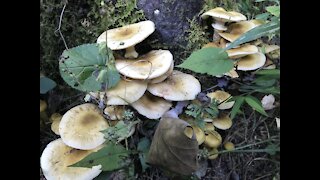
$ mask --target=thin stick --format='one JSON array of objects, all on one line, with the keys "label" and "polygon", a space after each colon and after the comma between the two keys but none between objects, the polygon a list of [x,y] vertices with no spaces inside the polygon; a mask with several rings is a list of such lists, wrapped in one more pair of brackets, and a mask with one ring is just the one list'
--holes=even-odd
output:
[{"label": "thin stick", "polygon": [[60,35],[67,50],[69,49],[67,45],[63,35],[60,29],[61,29],[62,18],[64,13],[64,11],[68,2],[67,0],[64,5],[61,13],[60,16],[58,29],[53,33],[56,33],[58,31]]}]

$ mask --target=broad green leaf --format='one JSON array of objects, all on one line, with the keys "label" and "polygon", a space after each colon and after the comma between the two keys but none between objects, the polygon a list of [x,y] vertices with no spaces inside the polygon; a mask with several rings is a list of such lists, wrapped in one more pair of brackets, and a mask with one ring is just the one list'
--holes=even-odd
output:
[{"label": "broad green leaf", "polygon": [[101,170],[104,171],[111,171],[122,168],[128,164],[127,158],[129,157],[129,151],[124,148],[123,146],[114,144],[115,143],[107,143],[105,146],[96,152],[90,154],[80,161],[70,166],[71,167],[86,167],[90,168],[93,166],[100,165],[101,163],[102,167]]},{"label": "broad green leaf", "polygon": [[267,36],[267,35],[275,32],[279,30],[280,28],[280,20],[279,18],[275,20],[274,20],[256,27],[248,31],[241,36],[233,42],[229,44],[230,45],[223,49],[226,50],[227,50],[244,43],[257,39],[263,36]]},{"label": "broad green leaf", "polygon": [[272,78],[274,77],[266,76],[259,76],[261,77],[257,77],[254,81],[253,79],[253,83],[255,83],[257,85],[261,87],[268,87],[272,86],[276,83],[276,79]]},{"label": "broad green leaf", "polygon": [[261,13],[263,14],[259,14],[255,16],[255,19],[266,20],[269,18],[270,14],[271,13]]},{"label": "broad green leaf", "polygon": [[[105,70],[112,69],[111,78],[107,72],[107,78],[102,78],[105,82],[103,83],[110,83],[115,86],[118,76],[112,71],[115,69],[113,64],[108,64],[109,58],[113,56],[111,51],[102,51],[98,44],[85,44],[70,49],[63,52],[59,64],[60,73],[65,82],[72,87],[81,91],[96,91],[101,90],[102,82],[97,81],[97,77],[101,71],[104,75]],[[109,54],[104,54],[104,52],[109,52]]]},{"label": "broad green leaf", "polygon": [[229,71],[233,68],[233,61],[229,59],[227,53],[220,48],[207,47],[209,48],[203,48],[194,52],[181,64],[176,67],[178,67],[191,70],[192,71],[199,73],[206,73],[213,76],[219,75],[223,75],[225,73]]},{"label": "broad green leaf", "polygon": [[230,118],[232,119],[236,116],[235,115],[239,113],[241,105],[243,104],[245,98],[241,96],[237,96],[239,97],[235,98],[235,102],[232,109],[230,114]]},{"label": "broad green leaf", "polygon": [[42,76],[40,78],[40,94],[44,94],[51,90],[52,89],[56,86],[56,83],[52,80],[49,78]]},{"label": "broad green leaf", "polygon": [[266,10],[271,14],[277,17],[281,16],[280,15],[280,6],[270,6],[266,7]]},{"label": "broad green leaf", "polygon": [[277,87],[272,86],[272,87],[265,88],[261,88],[254,90],[257,92],[263,93],[266,94],[272,94],[277,95],[275,94],[280,94],[280,89],[281,88]]},{"label": "broad green leaf", "polygon": [[278,69],[263,69],[265,70],[260,70],[255,73],[257,75],[267,75],[274,76],[278,78],[280,77],[280,70]]},{"label": "broad green leaf", "polygon": [[117,85],[120,80],[120,75],[119,73],[113,65],[109,65],[107,68],[107,75],[106,73],[107,79],[107,83],[108,89],[113,87]]},{"label": "broad green leaf", "polygon": [[257,98],[250,95],[249,95],[245,97],[245,100],[247,103],[249,105],[256,111],[263,115],[268,116],[264,109],[263,108],[261,103]]},{"label": "broad green leaf", "polygon": [[145,137],[141,138],[138,144],[137,149],[139,152],[140,150],[139,157],[142,168],[143,173],[149,166],[150,165],[146,164],[146,160],[150,147],[151,143],[149,139]]}]

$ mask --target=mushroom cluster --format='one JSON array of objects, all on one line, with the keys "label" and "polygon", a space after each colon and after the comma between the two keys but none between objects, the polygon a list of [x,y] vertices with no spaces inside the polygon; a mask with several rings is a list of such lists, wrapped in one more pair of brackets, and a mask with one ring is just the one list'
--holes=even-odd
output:
[{"label": "mushroom cluster", "polygon": [[[224,48],[228,46],[232,42],[233,42],[245,33],[252,29],[265,23],[264,21],[256,19],[249,20],[242,14],[237,12],[231,11],[227,11],[221,7],[217,7],[206,12],[201,15],[202,19],[208,19],[210,16],[215,22],[211,25],[214,29],[213,41],[203,46],[203,48],[208,47],[217,47]],[[227,51],[229,58],[235,60],[234,63],[237,70],[244,71],[248,71],[255,70],[261,68],[272,69],[276,68],[272,61],[276,57],[278,57],[280,47],[276,45],[269,45],[265,44],[259,39],[258,41],[254,41],[243,44],[228,50]],[[230,77],[235,78],[239,77],[234,68],[230,72],[223,74]]]},{"label": "mushroom cluster", "polygon": [[56,113],[51,115],[50,119],[52,122],[51,128],[56,134],[62,137],[49,143],[44,150],[41,156],[41,167],[44,175],[48,180],[63,179],[82,179],[84,180],[93,179],[101,173],[101,165],[95,166],[91,168],[77,167],[68,167],[71,165],[81,160],[91,153],[97,151],[103,147],[105,141],[103,133],[99,132],[109,127],[107,120],[103,116],[101,110],[95,105],[90,103],[86,103],[74,107],[69,110],[62,116]]}]

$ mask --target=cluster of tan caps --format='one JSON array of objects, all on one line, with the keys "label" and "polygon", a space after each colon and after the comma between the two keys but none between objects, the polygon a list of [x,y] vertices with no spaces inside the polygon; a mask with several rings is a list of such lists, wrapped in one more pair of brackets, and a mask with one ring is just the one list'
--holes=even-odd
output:
[{"label": "cluster of tan caps", "polygon": [[[224,48],[228,46],[232,42],[233,42],[242,35],[252,29],[260,25],[264,24],[264,21],[256,19],[248,20],[247,21],[247,17],[240,13],[233,11],[227,11],[221,7],[217,7],[206,12],[201,15],[202,19],[206,19],[211,17],[215,20],[212,26],[214,28],[213,41],[203,46],[203,48],[208,47],[217,47]],[[237,70],[246,71],[255,70],[259,68],[273,69],[277,68],[270,59],[275,59],[279,57],[280,47],[276,45],[270,45],[263,43],[261,39],[243,44],[237,47],[227,50],[228,58],[235,60],[235,65],[237,68]],[[224,74],[234,79],[235,78],[239,77],[234,67],[230,72]]]}]

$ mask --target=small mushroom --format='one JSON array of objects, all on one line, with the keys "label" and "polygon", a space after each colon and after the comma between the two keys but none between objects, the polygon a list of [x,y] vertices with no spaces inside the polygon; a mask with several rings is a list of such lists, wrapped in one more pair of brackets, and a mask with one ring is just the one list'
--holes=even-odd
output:
[{"label": "small mushroom", "polygon": [[84,150],[94,149],[105,142],[104,135],[99,131],[101,131],[109,127],[109,126],[106,120],[102,115],[102,113],[96,105],[88,103],[85,103],[72,108],[64,114],[61,120],[59,127],[59,132],[62,139],[65,144],[71,147]]},{"label": "small mushroom", "polygon": [[239,59],[237,63],[237,70],[247,71],[254,70],[255,70],[261,67],[265,64],[266,60],[266,56],[262,53],[258,52],[258,53],[248,55]]},{"label": "small mushroom", "polygon": [[160,83],[154,84],[149,84],[147,90],[152,94],[156,96],[162,97],[167,100],[174,101],[180,101],[191,100],[195,99],[197,94],[201,92],[201,87],[200,83],[196,78],[191,75],[174,70],[170,76],[164,81]]},{"label": "small mushroom", "polygon": [[149,83],[152,84],[163,82],[166,78],[172,74],[174,67],[174,63],[172,60],[172,63],[168,71],[164,74],[156,78],[150,80]]},{"label": "small mushroom", "polygon": [[40,164],[44,175],[47,180],[68,179],[85,180],[89,180],[93,179],[97,176],[102,172],[101,165],[93,166],[91,168],[81,167],[67,167],[81,160],[91,153],[99,150],[102,146],[96,148],[91,150],[81,150],[75,149],[64,144],[61,138],[59,138],[49,143],[46,147],[42,153],[40,160]]},{"label": "small mushroom", "polygon": [[47,103],[43,100],[40,99],[40,127],[43,127],[48,120],[48,116],[46,112],[47,107]]},{"label": "small mushroom", "polygon": [[47,108],[47,103],[45,101],[40,99],[40,113],[45,111]]},{"label": "small mushroom", "polygon": [[172,105],[172,103],[163,99],[163,98],[158,97],[146,92],[140,99],[132,103],[131,106],[138,111],[138,113],[150,119],[156,119],[160,118],[163,114],[169,110]]},{"label": "small mushroom", "polygon": [[232,125],[232,121],[230,117],[226,114],[222,114],[220,117],[213,119],[212,123],[216,128],[224,130],[229,129]]},{"label": "small mushroom", "polygon": [[[107,45],[111,50],[117,50],[126,49],[125,58],[137,58],[139,54],[136,51],[134,46],[142,41],[155,31],[155,25],[152,21],[148,20],[147,20],[117,28],[113,29],[107,30],[107,34],[108,38]],[[97,43],[101,43],[106,41],[106,32],[104,32],[97,38]]]},{"label": "small mushroom", "polygon": [[205,145],[211,148],[216,148],[221,144],[222,140],[222,138],[220,134],[216,131],[209,131],[211,132],[207,132],[205,135],[205,142],[204,140]]},{"label": "small mushroom", "polygon": [[236,22],[243,21],[247,19],[243,14],[237,12],[231,11],[227,11],[224,9],[220,7],[217,7],[206,12],[201,15],[202,18],[205,19],[209,17],[210,17],[214,18],[215,22],[211,25],[214,29],[213,42],[217,41],[220,37],[218,34],[218,32],[222,32],[228,29],[227,28],[225,25],[226,22]]},{"label": "small mushroom", "polygon": [[62,117],[62,115],[58,113],[55,113],[51,115],[50,118],[51,123],[52,121],[51,128],[51,129],[55,134],[60,135],[59,130],[59,125],[61,121]]},{"label": "small mushroom", "polygon": [[138,80],[134,80],[128,81],[121,79],[116,86],[111,88],[106,91],[106,97],[107,95],[106,104],[109,105],[127,105],[136,101],[142,97],[145,92],[147,88],[147,83],[146,81]]},{"label": "small mushroom", "polygon": [[227,99],[231,98],[231,95],[227,92],[219,90],[217,90],[217,91],[209,93],[207,95],[209,98],[214,99],[217,101],[218,101],[219,105],[218,104],[218,109],[228,109],[232,108],[233,104],[234,106],[235,101],[225,102]]},{"label": "small mushroom", "polygon": [[271,94],[267,95],[265,95],[262,99],[261,101],[262,105],[262,106],[264,109],[265,110],[270,110],[276,107],[274,104],[275,100],[275,97]]},{"label": "small mushroom", "polygon": [[142,56],[141,56],[135,60],[121,59],[117,59],[116,62],[116,68],[122,75],[135,79],[151,79],[156,78],[164,74],[169,70],[173,60],[173,55],[167,50],[153,50],[148,53]]},{"label": "small mushroom", "polygon": [[193,132],[195,136],[199,146],[200,145],[205,141],[205,134],[201,128],[197,126],[187,126],[184,131],[185,135],[191,139],[193,135]]},{"label": "small mushroom", "polygon": [[243,21],[232,24],[228,27],[228,32],[219,32],[218,34],[225,39],[231,42],[235,41],[238,38],[243,34],[252,29],[260,25],[261,24],[256,22],[258,21],[254,21],[250,20],[251,21]]},{"label": "small mushroom", "polygon": [[104,110],[104,114],[106,114],[110,120],[122,120],[124,118],[124,114],[125,108],[122,106],[107,106]]},{"label": "small mushroom", "polygon": [[252,45],[244,45],[238,48],[236,48],[230,49],[226,51],[229,57],[229,58],[234,59],[240,58],[250,54],[254,54],[259,52],[259,50],[256,46]]},{"label": "small mushroom", "polygon": [[235,148],[234,144],[231,142],[229,141],[224,144],[224,148],[227,150],[234,150]]},{"label": "small mushroom", "polygon": [[218,156],[217,152],[218,153],[219,152],[217,148],[214,148],[209,151],[209,155],[208,159],[213,160],[217,158]]},{"label": "small mushroom", "polygon": [[204,128],[205,132],[211,131],[214,131],[215,129],[215,128],[212,122],[206,122],[205,126],[205,130]]}]

